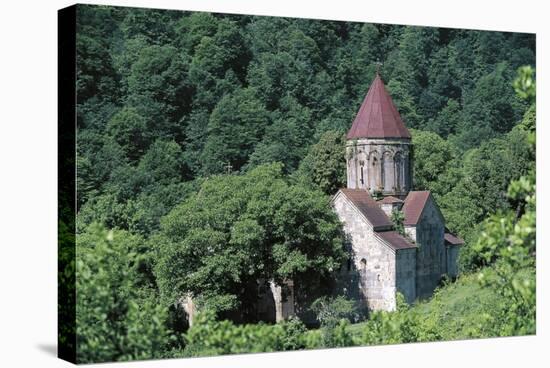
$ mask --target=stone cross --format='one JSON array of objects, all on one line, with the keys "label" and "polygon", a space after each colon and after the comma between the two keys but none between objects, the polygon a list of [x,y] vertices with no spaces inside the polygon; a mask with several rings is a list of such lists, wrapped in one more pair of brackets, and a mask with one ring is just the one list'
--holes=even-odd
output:
[{"label": "stone cross", "polygon": [[376,72],[378,75],[380,71],[380,67],[384,64],[378,60],[373,64],[376,66]]},{"label": "stone cross", "polygon": [[227,164],[223,167],[227,170],[227,174],[231,174],[232,166],[229,161],[228,163],[227,161]]}]

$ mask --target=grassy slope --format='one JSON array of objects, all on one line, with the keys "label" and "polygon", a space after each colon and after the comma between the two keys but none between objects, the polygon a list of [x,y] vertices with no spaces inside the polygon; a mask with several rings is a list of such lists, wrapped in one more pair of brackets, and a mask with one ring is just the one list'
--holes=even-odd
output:
[{"label": "grassy slope", "polygon": [[[427,323],[438,325],[443,340],[463,339],[467,338],[491,335],[490,328],[492,317],[488,312],[502,304],[497,295],[489,289],[481,287],[477,280],[478,273],[463,275],[455,282],[439,289],[431,299],[415,304],[408,313],[416,313]],[[354,336],[359,336],[365,327],[365,323],[360,323],[350,326],[350,330]]]}]

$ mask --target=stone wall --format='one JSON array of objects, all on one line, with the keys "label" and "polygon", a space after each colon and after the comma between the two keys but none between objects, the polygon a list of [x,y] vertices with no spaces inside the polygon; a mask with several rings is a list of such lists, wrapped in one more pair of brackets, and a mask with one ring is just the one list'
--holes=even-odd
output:
[{"label": "stone wall", "polygon": [[406,226],[404,227],[406,235],[415,242],[416,242],[417,237],[416,236],[417,232],[416,230],[416,226]]},{"label": "stone wall", "polygon": [[447,257],[447,274],[452,278],[456,278],[458,274],[458,258],[459,254],[460,246],[454,245],[449,245],[451,246],[446,246],[447,252],[446,251]]},{"label": "stone wall", "polygon": [[413,248],[411,249],[401,249],[396,252],[396,283],[397,291],[403,294],[407,303],[412,304],[416,298],[416,264],[417,250]]},{"label": "stone wall", "polygon": [[360,280],[363,293],[366,297],[368,308],[371,310],[395,310],[396,277],[395,270],[396,272],[395,252],[376,239],[372,239],[369,243],[368,247],[362,251],[356,253],[356,257],[361,257],[361,261],[366,259],[366,266],[364,270],[360,270]]},{"label": "stone wall", "polygon": [[[333,201],[333,206],[343,225],[344,231],[348,239],[352,257],[347,268],[349,275],[348,280],[359,283],[357,290],[361,302],[371,310],[393,310],[395,306],[395,273],[396,267],[394,251],[375,237],[372,228],[344,195],[340,193]],[[349,289],[355,289],[354,285],[349,285]]]},{"label": "stone wall", "polygon": [[416,243],[418,247],[416,266],[416,295],[420,298],[431,296],[435,288],[438,286],[442,276],[446,270],[446,252],[444,242],[444,220],[431,196],[426,204],[419,221],[414,230],[409,227],[405,228],[407,233]]}]

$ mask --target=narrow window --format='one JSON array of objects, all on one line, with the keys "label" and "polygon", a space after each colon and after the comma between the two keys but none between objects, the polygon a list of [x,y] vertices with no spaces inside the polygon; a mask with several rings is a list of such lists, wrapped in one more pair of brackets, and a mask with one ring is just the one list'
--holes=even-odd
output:
[{"label": "narrow window", "polygon": [[402,180],[402,170],[401,172],[402,164],[402,158],[400,153],[398,151],[394,157],[395,173],[396,181],[395,186],[397,191],[401,191],[403,189]]},{"label": "narrow window", "polygon": [[380,186],[381,182],[380,175],[381,175],[380,164],[380,159],[377,151],[373,151],[369,153],[367,163],[365,167],[366,169],[365,175],[366,185],[369,190],[378,190]]},{"label": "narrow window", "polygon": [[390,152],[385,152],[383,158],[382,171],[383,187],[386,192],[394,191],[395,186],[395,178],[393,158]]},{"label": "narrow window", "polygon": [[366,259],[364,258],[362,258],[360,262],[361,264],[361,271],[364,273],[366,270]]},{"label": "narrow window", "polygon": [[365,162],[362,160],[359,161],[360,169],[360,180],[361,186],[364,186],[364,166]]}]

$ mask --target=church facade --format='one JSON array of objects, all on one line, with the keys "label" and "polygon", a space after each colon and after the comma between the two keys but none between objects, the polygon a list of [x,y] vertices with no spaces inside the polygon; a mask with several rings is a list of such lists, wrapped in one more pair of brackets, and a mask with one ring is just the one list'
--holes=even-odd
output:
[{"label": "church facade", "polygon": [[[346,235],[349,260],[340,271],[340,278],[349,283],[346,288],[350,294],[370,310],[394,310],[396,306],[396,296],[399,291],[409,303],[417,299],[430,296],[445,275],[451,278],[457,277],[457,263],[459,248],[463,241],[446,230],[444,218],[435,200],[429,191],[412,191],[412,151],[411,137],[379,75],[377,74],[347,135],[346,157],[347,177],[347,187],[339,190],[332,199],[333,208],[341,221]],[[396,219],[396,212],[401,212],[404,231],[398,232],[392,218]]]}]

